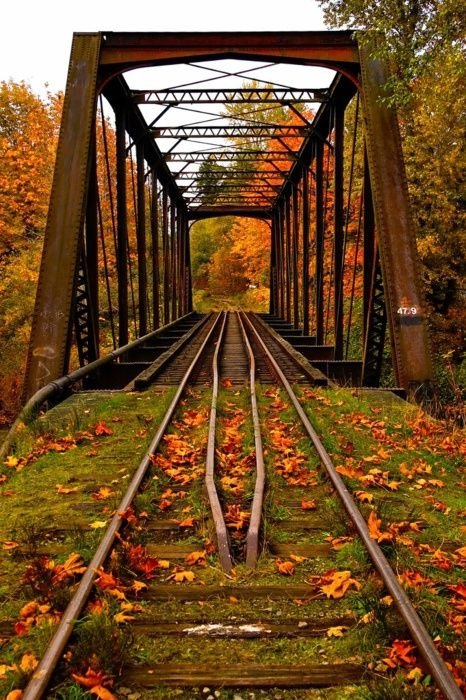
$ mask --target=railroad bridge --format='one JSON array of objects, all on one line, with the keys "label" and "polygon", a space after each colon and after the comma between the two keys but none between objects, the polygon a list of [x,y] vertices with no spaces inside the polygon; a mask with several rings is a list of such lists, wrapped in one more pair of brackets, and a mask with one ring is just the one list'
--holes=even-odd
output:
[{"label": "railroad bridge", "polygon": [[[416,263],[415,237],[410,213],[396,112],[380,99],[388,72],[349,31],[338,32],[190,33],[80,33],[74,34],[27,366],[26,397],[67,372],[70,365],[88,366],[111,348],[119,348],[189,314],[193,307],[189,236],[191,226],[201,219],[221,216],[254,217],[270,225],[270,317],[282,320],[289,337],[308,359],[334,378],[375,387],[379,384],[387,328],[396,385],[409,389],[430,380],[432,372],[428,337]],[[123,355],[112,360],[113,387],[124,368]],[[358,288],[361,302],[357,312],[353,302]]]}]

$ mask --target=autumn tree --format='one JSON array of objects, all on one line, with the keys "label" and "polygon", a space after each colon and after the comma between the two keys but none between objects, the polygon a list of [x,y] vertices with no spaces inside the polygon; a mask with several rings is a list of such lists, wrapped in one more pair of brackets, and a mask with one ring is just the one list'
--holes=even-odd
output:
[{"label": "autumn tree", "polygon": [[[464,234],[466,214],[464,191],[465,163],[464,135],[466,126],[465,67],[465,51],[466,11],[464,5],[453,0],[403,0],[399,3],[388,0],[319,0],[327,24],[333,28],[352,28],[366,31],[358,33],[358,41],[369,43],[372,55],[389,61],[392,73],[385,98],[398,107],[409,187],[415,220],[423,276],[430,305],[434,347],[441,354],[448,352],[460,359],[463,345],[461,336],[465,321],[464,276],[466,269],[466,243]],[[377,43],[372,42],[374,34],[379,37]]]},{"label": "autumn tree", "polygon": [[23,371],[23,366],[30,329],[51,183],[61,107],[61,96],[48,94],[44,99],[36,95],[26,83],[11,82],[0,82],[0,330],[3,360],[0,375],[2,390],[0,401],[0,423],[11,418],[18,410]]}]

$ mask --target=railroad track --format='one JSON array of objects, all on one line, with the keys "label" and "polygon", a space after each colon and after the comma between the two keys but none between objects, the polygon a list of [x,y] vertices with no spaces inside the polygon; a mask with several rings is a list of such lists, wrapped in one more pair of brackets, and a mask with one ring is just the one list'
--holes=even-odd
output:
[{"label": "railroad track", "polygon": [[[64,668],[73,656],[73,631],[77,622],[110,588],[128,602],[124,626],[132,629],[135,659],[122,665],[120,678],[113,683],[118,697],[126,697],[126,687],[147,698],[227,697],[225,687],[275,697],[279,687],[285,698],[304,698],[310,688],[328,688],[332,698],[346,697],[347,688],[369,686],[377,674],[353,648],[345,657],[343,645],[335,651],[329,641],[358,625],[340,592],[361,587],[361,581],[351,575],[351,564],[335,558],[333,542],[353,538],[360,557],[368,559],[363,574],[372,579],[379,598],[389,596],[396,606],[401,628],[409,632],[441,694],[449,700],[463,697],[377,543],[371,538],[366,523],[340,477],[289,382],[310,381],[301,368],[290,367],[291,359],[273,358],[274,339],[265,337],[263,324],[250,315],[228,313],[214,316],[202,326],[202,333],[182,359],[189,365],[179,376],[181,359],[176,368],[177,391],[71,600],[44,655],[25,690],[23,700],[57,696]],[[133,503],[140,492],[153,507],[150,514],[138,512]],[[304,574],[296,584],[295,571]]]}]

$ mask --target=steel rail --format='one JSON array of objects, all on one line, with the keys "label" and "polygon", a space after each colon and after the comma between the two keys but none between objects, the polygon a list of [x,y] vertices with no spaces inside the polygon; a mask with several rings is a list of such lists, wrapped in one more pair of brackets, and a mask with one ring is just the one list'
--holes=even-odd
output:
[{"label": "steel rail", "polygon": [[229,538],[214,478],[215,468],[215,449],[216,435],[217,407],[219,383],[219,357],[225,331],[227,318],[227,314],[223,312],[223,320],[217,341],[212,364],[213,377],[212,398],[209,422],[209,427],[207,447],[206,466],[205,483],[210,505],[214,521],[214,525],[216,533],[218,553],[221,565],[225,572],[229,573],[233,567],[233,563],[230,552]]},{"label": "steel rail", "polygon": [[123,515],[131,504],[138,491],[151,463],[151,457],[157,449],[164,434],[173,416],[192,373],[214,332],[220,318],[220,313],[214,321],[210,330],[180,383],[174,396],[145,455],[139,465],[91,561],[81,579],[77,589],[66,609],[44,655],[27,686],[21,700],[39,700],[45,691],[55,668],[63,652],[77,620],[93,587],[99,569],[103,564],[114,542],[117,533],[123,522]]},{"label": "steel rail", "polygon": [[464,700],[462,693],[456,684],[453,676],[438,652],[422,621],[409,598],[397,579],[388,561],[376,541],[371,538],[367,524],[360,511],[340,476],[336,471],[331,458],[311,423],[300,402],[279,366],[276,362],[249,318],[247,318],[248,323],[283,385],[298,414],[300,419],[314,446],[326,471],[348,514],[364,543],[373,562],[396,605],[430,671],[435,679],[440,690],[444,693],[446,700]]},{"label": "steel rail", "polygon": [[258,556],[260,525],[261,525],[265,483],[265,474],[262,439],[260,425],[255,386],[256,378],[256,365],[254,353],[246,333],[246,331],[243,321],[243,314],[237,312],[238,320],[249,357],[250,369],[250,376],[249,380],[250,386],[251,408],[253,423],[255,447],[256,471],[256,475],[250,519],[246,540],[246,565],[252,568],[255,567]]}]

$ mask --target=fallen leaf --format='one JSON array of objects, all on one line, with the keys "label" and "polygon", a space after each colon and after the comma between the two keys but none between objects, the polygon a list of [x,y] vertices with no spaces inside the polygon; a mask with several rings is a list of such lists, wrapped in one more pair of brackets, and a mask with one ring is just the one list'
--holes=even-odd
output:
[{"label": "fallen leaf", "polygon": [[19,463],[19,459],[11,455],[9,456],[8,456],[4,462],[4,465],[11,468],[15,468],[18,464]]},{"label": "fallen leaf", "polygon": [[78,487],[67,487],[61,484],[56,484],[56,486],[55,486],[57,494],[67,495],[71,493],[74,493],[78,491]]},{"label": "fallen leaf", "polygon": [[17,689],[8,693],[7,697],[6,695],[6,700],[21,700],[23,697],[23,691],[18,689]]},{"label": "fallen leaf", "polygon": [[177,583],[186,581],[190,582],[194,580],[196,576],[194,572],[188,570],[179,571],[174,573],[168,577],[168,580],[172,579]]},{"label": "fallen leaf", "polygon": [[356,580],[351,577],[351,571],[335,571],[321,577],[321,582],[320,589],[326,596],[328,598],[338,599],[343,597],[347,591],[352,586],[359,590],[361,588],[361,584]]},{"label": "fallen leaf", "polygon": [[327,633],[326,633],[328,637],[341,637],[343,636],[345,631],[350,628],[347,626],[336,626],[328,628]]},{"label": "fallen leaf", "polygon": [[74,681],[80,685],[90,689],[101,685],[108,680],[107,676],[101,672],[94,671],[90,666],[84,675],[80,675],[73,672],[71,675]]},{"label": "fallen leaf", "polygon": [[355,495],[358,500],[364,503],[372,503],[374,498],[373,494],[370,493],[365,491],[355,491]]},{"label": "fallen leaf", "polygon": [[21,670],[25,673],[31,673],[35,670],[39,663],[38,659],[34,655],[29,653],[25,653],[21,659],[20,666]]},{"label": "fallen leaf", "polygon": [[315,500],[309,500],[303,499],[301,502],[301,509],[305,511],[317,509],[317,504]]},{"label": "fallen leaf", "polygon": [[279,559],[278,558],[275,562],[276,565],[280,574],[289,576],[294,574],[295,572],[295,567],[293,563],[294,562],[288,561],[283,562]]},{"label": "fallen leaf", "polygon": [[94,430],[94,434],[97,436],[111,435],[113,434],[113,430],[106,425],[105,421],[99,421],[95,427]]},{"label": "fallen leaf", "polygon": [[118,700],[116,696],[103,686],[98,685],[91,688],[90,692],[95,695],[102,700]]},{"label": "fallen leaf", "polygon": [[189,566],[191,566],[196,564],[202,566],[206,566],[206,553],[205,549],[200,551],[195,551],[187,555],[185,559],[185,563]]},{"label": "fallen leaf", "polygon": [[20,546],[19,543],[18,543],[14,541],[4,541],[3,544],[3,549],[7,551],[15,549]]},{"label": "fallen leaf", "polygon": [[95,521],[89,526],[93,529],[98,529],[106,527],[107,523],[107,521]]},{"label": "fallen leaf", "polygon": [[179,522],[178,525],[180,527],[186,527],[186,528],[194,526],[196,522],[196,518],[193,516],[191,516]]}]

